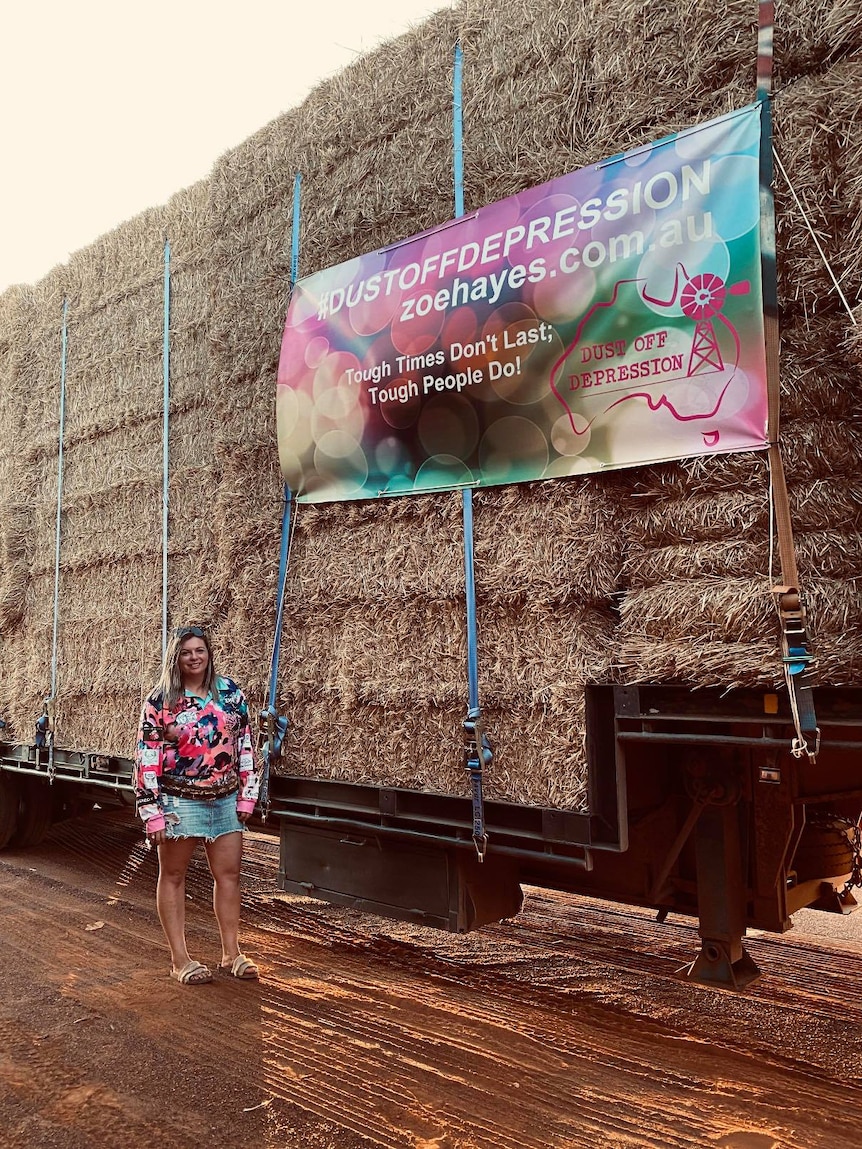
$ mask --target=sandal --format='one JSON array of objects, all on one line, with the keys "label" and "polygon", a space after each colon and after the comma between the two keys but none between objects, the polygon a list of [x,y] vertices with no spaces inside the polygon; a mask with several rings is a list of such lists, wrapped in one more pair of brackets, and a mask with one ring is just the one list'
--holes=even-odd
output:
[{"label": "sandal", "polygon": [[179,970],[171,968],[169,975],[183,985],[198,985],[212,982],[213,976],[208,967],[197,961],[191,960]]},{"label": "sandal", "polygon": [[259,980],[259,971],[258,967],[252,960],[242,953],[240,953],[228,963],[220,963],[219,967],[220,971],[228,975],[241,980]]}]

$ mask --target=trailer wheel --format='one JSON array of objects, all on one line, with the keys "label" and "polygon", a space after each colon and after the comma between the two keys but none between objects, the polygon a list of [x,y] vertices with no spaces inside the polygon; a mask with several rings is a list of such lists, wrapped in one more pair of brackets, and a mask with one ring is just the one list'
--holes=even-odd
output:
[{"label": "trailer wheel", "polygon": [[17,822],[9,839],[11,845],[21,847],[35,846],[41,843],[53,822],[54,803],[49,785],[45,782],[33,777],[22,778],[19,797]]},{"label": "trailer wheel", "polygon": [[4,770],[0,770],[0,849],[6,848],[15,830],[18,819],[20,799],[18,779],[14,777]]}]

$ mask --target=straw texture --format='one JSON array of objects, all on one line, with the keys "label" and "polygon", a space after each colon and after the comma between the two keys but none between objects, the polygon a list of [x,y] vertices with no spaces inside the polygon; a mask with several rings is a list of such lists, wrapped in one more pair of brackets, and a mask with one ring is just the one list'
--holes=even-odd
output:
[{"label": "straw texture", "polygon": [[[140,700],[158,675],[162,626],[163,281],[166,238],[171,251],[168,625],[194,620],[211,626],[220,668],[240,679],[256,711],[267,699],[275,616],[283,492],[275,439],[275,381],[289,286],[294,174],[302,173],[300,274],[308,274],[440,224],[453,216],[451,73],[456,39],[464,53],[465,205],[468,210],[750,102],[754,98],[757,4],[719,0],[617,1],[463,0],[317,86],[308,99],[217,160],[210,177],[104,235],[37,284],[0,295],[0,650],[5,694],[0,709],[19,740],[30,741],[33,722],[51,686],[59,437],[60,332],[66,299],[69,331],[58,610],[56,727],[58,744],[128,754]],[[485,790],[493,798],[574,809],[585,802],[584,694],[590,682],[668,680],[695,686],[773,684],[782,673],[771,585],[781,577],[770,528],[770,481],[764,455],[750,453],[480,492],[474,496],[480,699],[495,751]],[[822,682],[862,682],[860,415],[862,344],[862,116],[862,21],[855,0],[781,0],[776,4],[774,142],[786,175],[776,174],[782,349],[782,452]],[[462,728],[468,702],[462,498],[456,493],[294,509],[277,706],[292,719],[281,769],[297,774],[467,794]]]}]

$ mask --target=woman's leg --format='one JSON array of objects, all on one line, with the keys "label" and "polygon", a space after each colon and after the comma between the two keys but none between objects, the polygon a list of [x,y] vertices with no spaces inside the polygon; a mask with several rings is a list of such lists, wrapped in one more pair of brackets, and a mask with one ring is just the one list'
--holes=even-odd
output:
[{"label": "woman's leg", "polygon": [[243,843],[243,834],[238,831],[221,835],[211,842],[205,842],[207,861],[214,880],[213,895],[213,907],[221,937],[222,949],[222,964],[229,964],[240,952],[238,936],[240,912],[240,874]]},{"label": "woman's leg", "polygon": [[180,970],[191,960],[187,947],[185,935],[185,884],[187,869],[199,839],[186,838],[165,841],[158,845],[159,871],[156,898],[158,915],[171,951],[172,967],[174,971]]}]

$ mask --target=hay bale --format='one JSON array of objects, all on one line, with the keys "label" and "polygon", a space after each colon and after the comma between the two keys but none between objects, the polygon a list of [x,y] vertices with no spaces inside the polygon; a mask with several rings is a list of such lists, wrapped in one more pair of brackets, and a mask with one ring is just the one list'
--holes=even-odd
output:
[{"label": "hay bale", "polygon": [[217,523],[207,511],[218,489],[219,471],[212,455],[213,413],[207,397],[201,403],[199,394],[199,405],[182,410],[172,410],[169,423],[168,564],[168,603],[172,624],[177,625],[190,620],[204,620],[212,617],[211,602],[216,589],[211,560],[216,546]]},{"label": "hay bale", "polygon": [[849,353],[856,364],[862,364],[862,306],[858,306],[852,313],[851,320],[846,336],[846,345]]},{"label": "hay bale", "polygon": [[781,426],[794,421],[804,421],[814,417],[828,417],[857,422],[862,414],[862,394],[858,385],[859,367],[848,357],[847,350],[854,331],[846,312],[840,311],[833,314],[820,314],[815,321],[801,317],[794,323],[781,322],[780,378]]},{"label": "hay bale", "polygon": [[617,476],[587,476],[558,482],[541,482],[486,489],[475,494],[474,523],[477,589],[491,600],[504,600],[514,594],[528,594],[532,600],[553,604],[564,602],[608,604],[618,590],[622,551],[619,523],[621,504]]},{"label": "hay bale", "polygon": [[[216,497],[221,473],[212,445],[222,426],[212,374],[211,354],[213,294],[218,292],[221,269],[215,258],[216,226],[208,179],[176,193],[167,204],[165,229],[171,252],[170,375],[167,598],[171,625],[211,619],[215,585],[211,561],[216,545],[216,522],[206,511]],[[158,668],[151,660],[147,682],[154,681]]]},{"label": "hay bale", "polygon": [[[776,239],[779,255],[779,295],[786,315],[800,314],[814,316],[839,313],[846,322],[845,299],[851,307],[858,305],[862,291],[862,183],[857,176],[862,158],[862,126],[858,119],[859,91],[862,80],[862,58],[843,60],[824,71],[802,77],[783,87],[774,100],[776,149],[785,173],[775,171]],[[823,254],[811,237],[813,228]],[[836,289],[832,277],[837,279],[841,292]]]},{"label": "hay bale", "polygon": [[292,544],[288,588],[290,610],[313,609],[335,603],[364,602],[373,611],[376,599],[390,610],[411,599],[451,599],[464,594],[463,541],[460,495],[427,495],[408,500],[399,499],[332,505],[298,505],[293,510],[295,531]]},{"label": "hay bale", "polygon": [[[312,690],[317,686],[339,690],[342,695],[383,704],[417,693],[417,667],[421,667],[422,690],[436,703],[467,698],[467,646],[464,604],[460,601],[412,599],[387,612],[372,612],[367,602],[332,604],[292,614],[286,627],[282,655],[285,679],[293,689]],[[606,676],[611,655],[614,618],[609,610],[570,602],[542,604],[532,600],[512,599],[504,603],[479,602],[479,689],[512,698],[544,701]]]},{"label": "hay bale", "polygon": [[[18,442],[29,453],[43,449],[56,450],[60,388],[63,308],[66,291],[66,270],[59,267],[54,269],[37,284],[28,289],[22,323],[13,334],[11,348],[15,363],[17,390],[14,400],[15,412],[15,434]],[[26,485],[26,470],[22,468],[17,481]],[[20,402],[26,396],[27,402]]]},{"label": "hay bale", "polygon": [[[782,679],[778,629],[769,588],[782,580],[776,537],[770,539],[769,474],[765,453],[745,453],[713,459],[682,461],[630,473],[630,511],[626,517],[623,576],[627,589],[621,605],[620,662],[625,680],[670,679],[693,685],[774,685]],[[780,439],[795,538],[799,578],[807,600],[819,682],[852,683],[862,662],[861,632],[850,608],[862,563],[862,489],[857,462],[862,448],[858,370],[848,363],[843,347],[846,314],[827,309],[816,314],[799,314],[782,327]],[[701,607],[705,597],[713,606],[707,616]],[[759,614],[752,616],[750,602],[759,602]],[[748,652],[745,648],[747,628],[751,626]]]},{"label": "hay bale", "polygon": [[[209,179],[177,192],[165,206],[163,222],[164,237],[170,244],[170,384],[172,418],[183,411],[213,403],[210,355],[210,344],[213,332],[212,315],[212,295],[219,290],[220,268],[214,256],[216,233]],[[182,452],[187,449],[184,434],[179,430],[172,438],[171,449]],[[211,443],[212,426],[203,429],[205,443],[199,448],[205,452]]]},{"label": "hay bale", "polygon": [[[467,705],[467,650],[463,601],[392,598],[389,610],[375,610],[370,601],[322,604],[289,614],[283,641],[282,678],[288,687],[287,710],[293,724],[289,752],[282,767],[291,773],[464,794],[462,725]],[[613,654],[614,618],[610,610],[564,598],[551,603],[511,594],[507,599],[479,599],[478,608],[480,698],[488,725],[494,727],[495,764],[488,776],[489,796],[544,805],[550,793],[569,806],[576,805],[585,792],[587,766],[580,734],[585,683],[607,679]],[[405,742],[405,716],[418,711],[423,717]],[[553,733],[553,745],[530,741],[538,727]]]},{"label": "hay bale", "polygon": [[775,0],[776,69],[779,82],[787,82],[795,76],[827,68],[856,53],[862,45],[862,29],[855,0]]},{"label": "hay bale", "polygon": [[[620,664],[623,677],[628,682],[669,681],[696,687],[778,687],[783,681],[778,627],[769,583],[760,576],[712,578],[659,583],[628,593],[620,606]],[[813,679],[818,684],[849,685],[858,683],[862,662],[862,615],[858,577],[835,579],[814,575],[803,582],[816,658]]]},{"label": "hay bale", "polygon": [[[290,601],[310,606],[342,601],[364,601],[462,597],[464,586],[462,495],[456,493],[340,505],[297,505],[289,584]],[[474,550],[478,595],[492,601],[528,591],[532,598],[550,602],[562,601],[606,602],[616,591],[620,564],[619,505],[613,494],[613,481],[586,478],[557,483],[531,483],[474,492]]]},{"label": "hay bale", "polygon": [[[648,545],[639,550],[633,546],[627,556],[626,569],[631,589],[664,585],[688,578],[720,579],[728,575],[759,578],[767,588],[781,581],[777,551],[771,552],[765,523],[762,530],[752,531],[750,537],[706,538],[658,547]],[[854,580],[859,569],[859,547],[848,545],[847,532],[830,527],[796,533],[796,557],[801,579],[822,578]],[[856,531],[862,526],[862,513],[857,505],[850,508],[854,517]]]},{"label": "hay bale", "polygon": [[[27,504],[14,489],[21,441],[16,439],[15,431],[19,425],[21,396],[16,385],[17,375],[14,348],[21,338],[21,330],[26,317],[27,289],[14,285],[0,295],[0,635],[6,636],[21,620],[27,575],[26,543],[29,521]],[[3,660],[3,647],[0,643],[0,660]]]},{"label": "hay bale", "polygon": [[[297,507],[280,675],[288,693],[287,710],[295,724],[289,768],[303,774],[466,794],[461,762],[461,725],[466,711],[467,666],[461,497],[452,494],[376,503]],[[586,767],[582,740],[572,736],[570,707],[583,705],[584,683],[607,677],[612,656],[613,616],[606,603],[618,570],[618,536],[600,484],[577,480],[570,484],[532,484],[518,488],[477,492],[475,501],[480,693],[484,707],[502,696],[523,717],[522,732],[508,734],[488,780],[494,797],[542,804],[552,792],[561,803],[578,804],[585,791]],[[420,709],[424,728],[412,731],[410,757],[398,753],[399,727],[383,732],[375,725],[385,709],[396,713]],[[554,706],[562,710],[552,761],[529,744],[529,731],[547,722],[546,712]],[[243,671],[243,681],[262,698],[260,650]],[[238,626],[238,605],[251,603],[240,576],[228,625]],[[351,735],[338,738],[338,723],[349,725]],[[565,728],[567,751],[559,749]],[[322,708],[317,695],[331,700]],[[374,754],[367,739],[376,738]]]},{"label": "hay bale", "polygon": [[461,38],[465,51],[465,134],[468,205],[488,203],[486,176],[496,177],[499,169],[510,171],[503,196],[691,124],[693,106],[705,120],[748,101],[757,31],[724,3],[645,6],[633,0],[619,4],[590,3],[576,7],[555,2],[537,9],[523,1],[501,5],[488,0],[462,6]]},{"label": "hay bale", "polygon": [[[76,443],[69,455],[68,492],[80,490],[82,499],[92,498],[95,479],[106,546],[89,556],[81,538],[69,537],[64,552],[65,607],[76,628],[91,631],[93,638],[90,694],[123,696],[127,702],[110,728],[104,727],[100,749],[129,749],[128,712],[135,712],[158,674],[162,608],[162,492],[164,269],[164,240],[170,241],[170,357],[168,616],[178,621],[205,614],[211,590],[205,558],[214,545],[211,519],[200,511],[214,497],[218,480],[211,449],[213,434],[212,394],[209,387],[207,330],[212,277],[209,190],[204,182],[175,195],[162,211],[132,222],[132,227],[147,227],[143,241],[131,246],[141,260],[116,267],[112,282],[126,281],[127,292],[114,291],[98,313],[107,317],[114,337],[100,340],[101,359],[89,375],[94,383],[117,387],[112,406],[115,413],[122,403],[135,403],[137,420],[127,410],[121,432],[109,432],[101,415],[90,428],[95,455],[90,461]],[[123,606],[116,625],[100,633],[97,616],[75,592],[86,565],[86,575],[98,587],[94,602],[111,602],[117,589]],[[81,683],[79,654],[63,626],[60,652],[65,684]],[[87,712],[64,695],[56,723],[66,741],[84,734],[72,724]],[[114,528],[125,520],[126,528],[118,535]],[[90,548],[98,545],[98,538],[90,537]]]},{"label": "hay bale", "polygon": [[10,679],[7,684],[8,696],[8,712],[6,716],[15,738],[28,742],[32,742],[36,718],[41,713],[43,700],[50,696],[53,612],[54,575],[52,570],[50,574],[32,575],[28,580],[23,621],[6,649],[10,670]]},{"label": "hay bale", "polygon": [[[381,704],[342,696],[338,690],[319,689],[290,696],[290,710],[296,715],[285,742],[282,770],[293,775],[379,785],[390,785],[467,797],[470,786],[464,766],[463,721],[467,711],[463,703],[433,701],[423,693],[403,696],[397,704]],[[486,798],[573,810],[583,806],[586,788],[585,752],[583,742],[583,697],[570,696],[564,709],[489,696],[482,711],[495,757],[484,778]]]}]

